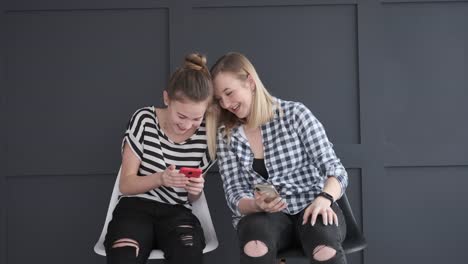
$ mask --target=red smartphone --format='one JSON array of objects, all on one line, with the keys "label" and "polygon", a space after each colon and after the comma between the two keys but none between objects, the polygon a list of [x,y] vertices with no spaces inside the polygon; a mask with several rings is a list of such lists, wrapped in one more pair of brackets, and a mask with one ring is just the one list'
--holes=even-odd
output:
[{"label": "red smartphone", "polygon": [[200,177],[202,174],[202,169],[198,168],[195,168],[181,167],[179,171],[181,173],[185,175],[186,177],[191,178],[193,177],[196,178]]}]

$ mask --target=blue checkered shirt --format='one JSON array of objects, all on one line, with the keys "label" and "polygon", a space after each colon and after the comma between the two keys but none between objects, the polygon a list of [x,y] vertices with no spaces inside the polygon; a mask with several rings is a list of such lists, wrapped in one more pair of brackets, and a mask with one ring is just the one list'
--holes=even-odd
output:
[{"label": "blue checkered shirt", "polygon": [[238,206],[240,199],[246,197],[253,197],[254,184],[267,183],[274,185],[283,199],[287,202],[288,206],[283,212],[289,214],[297,214],[307,207],[322,190],[327,177],[332,176],[336,177],[341,186],[343,194],[348,184],[348,176],[345,169],[337,157],[322,125],[307,107],[301,103],[275,99],[279,104],[273,119],[261,127],[262,136],[264,145],[264,155],[265,165],[269,176],[266,180],[253,170],[254,155],[247,140],[241,132],[240,127],[236,127],[231,130],[231,137],[229,145],[223,127],[220,128],[217,141],[218,147],[217,151],[218,163],[228,206],[233,213],[233,224],[235,228],[242,215],[239,211]]}]

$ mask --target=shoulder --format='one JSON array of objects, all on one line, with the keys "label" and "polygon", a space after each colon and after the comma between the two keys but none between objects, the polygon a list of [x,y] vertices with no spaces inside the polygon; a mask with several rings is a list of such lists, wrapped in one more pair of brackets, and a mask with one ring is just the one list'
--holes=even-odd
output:
[{"label": "shoulder", "polygon": [[130,119],[129,123],[133,126],[137,124],[142,125],[149,122],[150,123],[156,123],[155,114],[154,110],[155,111],[154,107],[150,106],[146,106],[138,109],[133,113]]},{"label": "shoulder", "polygon": [[304,115],[309,116],[309,115],[313,117],[313,115],[310,110],[307,106],[300,102],[283,100],[281,99],[277,99],[277,102],[280,108],[280,112],[283,116],[283,118],[290,119],[295,119],[302,118]]}]

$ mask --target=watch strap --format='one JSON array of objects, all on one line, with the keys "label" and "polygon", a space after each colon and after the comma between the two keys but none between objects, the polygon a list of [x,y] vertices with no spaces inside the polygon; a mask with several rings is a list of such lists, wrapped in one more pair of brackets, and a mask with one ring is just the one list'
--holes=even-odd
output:
[{"label": "watch strap", "polygon": [[327,199],[331,202],[330,206],[334,203],[334,199],[333,196],[326,192],[322,192],[318,194],[317,197],[323,197]]}]

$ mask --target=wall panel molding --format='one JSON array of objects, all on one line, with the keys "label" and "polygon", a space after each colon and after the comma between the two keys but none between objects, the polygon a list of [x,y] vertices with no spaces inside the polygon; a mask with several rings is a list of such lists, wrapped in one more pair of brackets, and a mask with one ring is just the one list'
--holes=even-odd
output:
[{"label": "wall panel molding", "polygon": [[65,1],[55,0],[36,1],[32,0],[7,0],[5,4],[5,11],[23,11],[46,10],[50,11],[55,10],[61,11],[66,10],[101,10],[103,9],[107,10],[116,9],[142,9],[161,8],[168,7],[172,1],[168,0],[140,0],[136,1],[118,0],[99,1],[87,0],[78,1],[70,0]]},{"label": "wall panel molding", "polygon": [[468,2],[467,0],[381,0],[382,3],[387,4],[414,4],[433,3],[445,3],[464,2]]},{"label": "wall panel molding", "polygon": [[223,7],[227,8],[230,7],[271,7],[278,6],[276,7],[295,6],[307,6],[330,5],[353,5],[357,4],[358,0],[289,0],[291,1],[283,0],[253,0],[255,1],[243,0],[237,1],[233,0],[225,1],[221,2],[216,0],[197,0],[193,1],[193,8],[200,8]]},{"label": "wall panel molding", "polygon": [[459,145],[441,144],[427,144],[423,145],[417,144],[396,145],[390,144],[385,144],[385,167],[395,167],[418,166],[464,166],[468,165],[468,149],[464,148]]},{"label": "wall panel molding", "polygon": [[[7,101],[6,91],[7,83],[6,81],[7,77],[7,60],[6,45],[7,33],[6,35],[7,27],[6,18],[4,10],[5,10],[5,1],[0,1],[0,75],[0,122],[2,129],[0,129],[0,169],[0,194],[0,234],[6,234],[7,230],[7,204],[6,200],[7,196],[6,194],[7,186],[6,181],[7,165],[7,141],[8,141],[5,128],[8,124],[8,114],[6,105]],[[7,235],[0,235],[0,263],[7,263]]]}]

